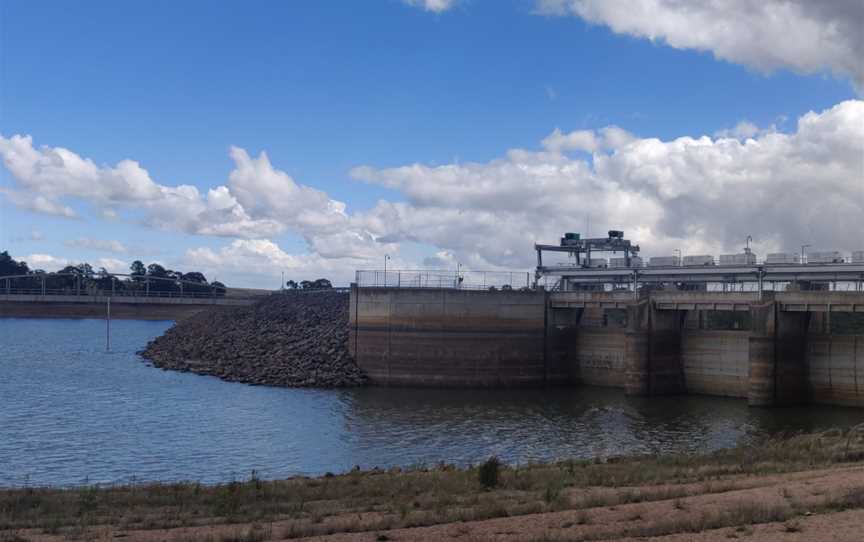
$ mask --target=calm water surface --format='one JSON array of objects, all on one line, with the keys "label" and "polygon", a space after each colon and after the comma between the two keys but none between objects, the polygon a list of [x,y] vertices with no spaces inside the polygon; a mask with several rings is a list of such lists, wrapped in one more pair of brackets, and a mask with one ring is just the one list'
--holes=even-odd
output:
[{"label": "calm water surface", "polygon": [[248,477],[253,469],[270,478],[343,471],[357,465],[364,467],[450,462],[468,464],[496,455],[513,464],[567,457],[589,457],[615,454],[713,450],[768,433],[852,425],[864,419],[859,410],[822,407],[786,409],[749,409],[743,400],[701,397],[626,398],[620,390],[581,388],[542,390],[432,390],[400,389],[304,390],[257,387],[223,382],[214,378],[159,370],[149,366],[134,353],[170,326],[170,322],[112,321],[112,352],[105,353],[104,320],[36,320],[0,319],[0,486],[59,485],[137,480],[197,480],[208,483]]}]

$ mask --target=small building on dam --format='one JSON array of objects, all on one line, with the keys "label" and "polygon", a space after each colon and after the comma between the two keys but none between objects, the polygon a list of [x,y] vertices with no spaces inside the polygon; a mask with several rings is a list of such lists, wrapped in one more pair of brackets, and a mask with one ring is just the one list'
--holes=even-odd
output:
[{"label": "small building on dam", "polygon": [[[644,265],[635,253],[640,249],[623,240],[622,232],[611,232],[608,239],[580,239],[567,236],[552,251],[577,253],[564,264],[544,265],[541,254],[550,246],[538,245],[538,266],[533,278],[526,273],[361,272],[351,289],[349,349],[372,382],[380,385],[454,387],[504,387],[558,385],[595,385],[623,388],[627,394],[647,396],[691,393],[746,398],[751,406],[778,406],[813,403],[864,407],[864,261],[758,263],[748,248],[741,257],[715,264],[709,255],[687,260],[679,255],[660,265]],[[595,253],[604,250],[625,252],[615,266],[598,265]]]}]

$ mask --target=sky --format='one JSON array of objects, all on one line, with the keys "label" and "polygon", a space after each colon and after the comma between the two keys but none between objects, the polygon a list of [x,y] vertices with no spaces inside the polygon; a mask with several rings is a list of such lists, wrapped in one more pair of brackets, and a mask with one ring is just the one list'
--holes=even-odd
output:
[{"label": "sky", "polygon": [[697,0],[455,0],[84,2],[0,0],[0,249],[48,272],[80,261],[124,273],[135,258],[185,272],[198,270],[231,286],[278,288],[282,274],[297,281],[325,277],[346,285],[358,269],[401,268],[528,270],[534,263],[533,243],[554,243],[569,230],[598,237],[615,228],[641,246],[643,255],[739,253],[750,235],[755,253],[797,252],[804,244],[823,250],[864,251],[864,5],[861,1]]}]

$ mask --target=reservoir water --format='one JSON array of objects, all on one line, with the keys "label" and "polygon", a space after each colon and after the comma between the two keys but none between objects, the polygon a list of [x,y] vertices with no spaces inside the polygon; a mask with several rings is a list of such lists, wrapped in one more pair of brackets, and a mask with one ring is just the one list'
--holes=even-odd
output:
[{"label": "reservoir water", "polygon": [[749,409],[745,400],[689,396],[644,399],[625,397],[621,390],[581,387],[540,390],[431,390],[380,388],[313,390],[254,387],[191,374],[164,371],[151,367],[135,353],[172,322],[114,321],[111,327],[111,352],[105,351],[105,322],[100,320],[48,320],[0,319],[0,487],[147,481],[195,480],[207,483],[247,478],[253,470],[266,479],[344,471],[358,465],[363,468],[447,463],[468,464],[496,455],[511,464],[562,458],[714,450],[768,434],[854,425],[864,420],[864,411],[828,407]]}]

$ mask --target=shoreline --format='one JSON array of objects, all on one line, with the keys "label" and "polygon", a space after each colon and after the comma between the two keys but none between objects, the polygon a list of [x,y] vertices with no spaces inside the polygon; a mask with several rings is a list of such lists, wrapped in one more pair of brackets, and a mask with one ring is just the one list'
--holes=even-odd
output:
[{"label": "shoreline", "polygon": [[[123,537],[129,540],[199,540],[213,542],[319,537],[328,540],[624,540],[648,535],[674,540],[716,540],[741,537],[770,540],[775,534],[806,540],[826,528],[864,522],[864,426],[776,438],[706,454],[618,457],[605,460],[572,460],[521,466],[495,465],[491,461],[466,469],[443,464],[430,468],[374,470],[266,481],[252,473],[249,479],[225,484],[163,483],[84,487],[0,489],[0,539],[20,542]],[[857,541],[836,530],[832,539]]]}]

